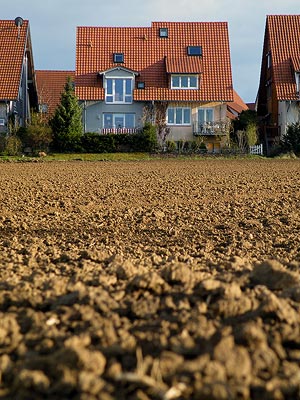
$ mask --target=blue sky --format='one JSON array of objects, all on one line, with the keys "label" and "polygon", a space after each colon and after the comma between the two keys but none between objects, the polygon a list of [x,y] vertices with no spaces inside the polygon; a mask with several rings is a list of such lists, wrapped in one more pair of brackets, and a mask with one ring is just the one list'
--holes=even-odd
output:
[{"label": "blue sky", "polygon": [[150,26],[152,21],[228,21],[234,87],[245,102],[255,102],[258,86],[266,15],[277,14],[300,14],[299,0],[199,0],[112,0],[108,1],[90,0],[53,0],[46,2],[39,0],[15,0],[5,4],[1,11],[0,19],[14,19],[19,16],[30,21],[30,25],[35,65],[36,69],[75,70],[75,54],[76,26]]}]

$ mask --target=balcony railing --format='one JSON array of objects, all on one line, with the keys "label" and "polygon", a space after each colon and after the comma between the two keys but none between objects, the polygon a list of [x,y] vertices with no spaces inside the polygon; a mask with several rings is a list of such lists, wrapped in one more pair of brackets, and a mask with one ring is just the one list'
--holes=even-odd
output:
[{"label": "balcony railing", "polygon": [[102,128],[101,133],[105,135],[112,134],[136,134],[140,132],[141,128]]},{"label": "balcony railing", "polygon": [[211,121],[213,122],[202,123],[194,122],[193,125],[193,135],[196,136],[210,136],[223,135],[227,135],[229,131],[229,122],[227,121]]}]

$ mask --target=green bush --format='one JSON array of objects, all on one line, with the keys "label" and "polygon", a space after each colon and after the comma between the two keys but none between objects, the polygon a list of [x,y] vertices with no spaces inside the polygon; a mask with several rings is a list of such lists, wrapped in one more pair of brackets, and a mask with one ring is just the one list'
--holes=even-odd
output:
[{"label": "green bush", "polygon": [[81,141],[82,151],[89,153],[112,153],[116,151],[115,141],[114,139],[114,135],[100,135],[97,133],[91,132],[87,132],[89,133],[86,133],[82,136]]},{"label": "green bush", "polygon": [[155,150],[157,146],[156,129],[153,125],[146,124],[142,131],[136,134],[112,134],[104,135],[93,132],[85,133],[81,139],[81,143],[82,151],[90,153],[103,153],[126,152],[151,152]]},{"label": "green bush", "polygon": [[166,150],[168,153],[172,153],[176,151],[176,143],[173,141],[168,140],[167,142],[166,140]]},{"label": "green bush", "polygon": [[207,148],[204,142],[201,142],[199,146],[199,152],[203,154],[203,153],[207,153]]},{"label": "green bush", "polygon": [[289,125],[286,132],[284,136],[283,135],[282,143],[285,149],[289,151],[293,151],[296,155],[300,154],[300,122],[296,122]]},{"label": "green bush", "polygon": [[147,122],[144,126],[141,132],[135,135],[132,136],[134,136],[134,140],[132,144],[133,146],[133,150],[135,151],[139,151],[152,152],[156,150],[157,146],[157,140],[156,127],[153,125]]},{"label": "green bush", "polygon": [[22,143],[20,139],[15,135],[11,135],[7,136],[2,135],[0,139],[0,150],[1,154],[9,156],[16,156],[21,154],[22,148]]},{"label": "green bush", "polygon": [[26,127],[20,127],[16,135],[21,139],[23,148],[30,148],[32,153],[36,153],[40,151],[48,151],[50,145],[53,139],[52,137],[52,133],[51,129],[48,124],[43,121],[41,114],[33,112],[31,116],[31,123]]}]

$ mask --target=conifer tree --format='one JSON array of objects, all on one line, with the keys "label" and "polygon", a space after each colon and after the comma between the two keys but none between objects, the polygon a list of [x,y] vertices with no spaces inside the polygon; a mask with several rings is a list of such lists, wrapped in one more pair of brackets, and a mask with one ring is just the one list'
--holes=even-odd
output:
[{"label": "conifer tree", "polygon": [[71,78],[69,77],[66,82],[64,90],[61,96],[60,104],[58,106],[52,118],[49,122],[53,132],[53,145],[54,149],[61,152],[78,150],[80,146],[81,137],[83,133],[82,118],[82,114],[81,109],[78,103],[78,100],[75,94],[74,86]]}]

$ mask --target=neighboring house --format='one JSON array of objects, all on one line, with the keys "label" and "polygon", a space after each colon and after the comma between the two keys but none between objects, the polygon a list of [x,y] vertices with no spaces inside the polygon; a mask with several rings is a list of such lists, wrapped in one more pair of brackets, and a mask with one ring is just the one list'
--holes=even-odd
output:
[{"label": "neighboring house", "polygon": [[[170,131],[167,140],[193,140],[198,136],[205,141],[209,150],[218,151],[227,137],[228,120],[226,115],[227,111],[227,103],[233,101],[232,77],[227,23],[223,22],[153,22],[151,27],[77,27],[75,90],[78,97],[83,106],[83,118],[85,132],[97,132],[101,134],[119,132],[134,132],[142,127],[147,118],[161,125],[164,132]],[[162,126],[167,123],[167,130]]]},{"label": "neighboring house", "polygon": [[39,111],[47,122],[53,115],[56,109],[60,102],[62,91],[63,93],[68,77],[70,77],[73,81],[75,76],[75,71],[67,71],[45,70],[36,70],[36,77],[38,97],[38,101]]},{"label": "neighboring house", "polygon": [[234,89],[233,92],[233,101],[227,103],[227,117],[231,120],[237,119],[242,111],[245,111],[249,109],[242,99]]},{"label": "neighboring house", "polygon": [[0,20],[0,132],[7,132],[10,128],[21,126],[25,126],[30,119],[30,110],[37,106],[37,98],[35,81],[34,76],[34,69],[29,22],[19,17],[14,20]]},{"label": "neighboring house", "polygon": [[273,145],[279,142],[280,138],[284,135],[289,124],[300,121],[300,45],[300,15],[271,15],[266,17],[266,23],[261,68],[260,82],[257,99],[257,111],[261,121],[261,133],[268,153]]}]

